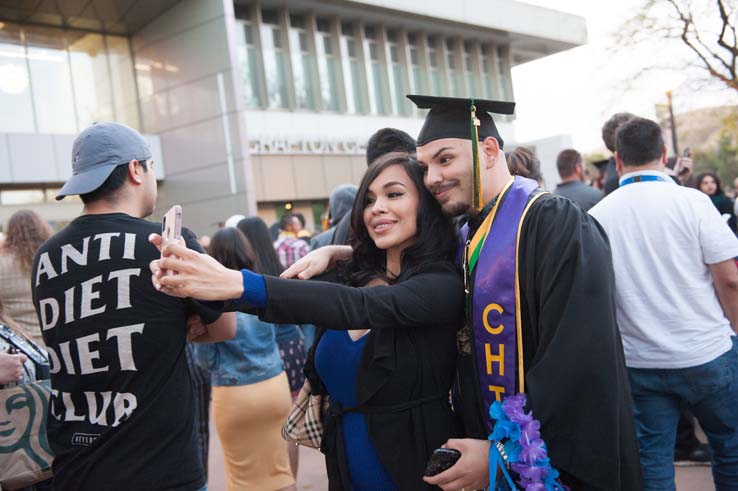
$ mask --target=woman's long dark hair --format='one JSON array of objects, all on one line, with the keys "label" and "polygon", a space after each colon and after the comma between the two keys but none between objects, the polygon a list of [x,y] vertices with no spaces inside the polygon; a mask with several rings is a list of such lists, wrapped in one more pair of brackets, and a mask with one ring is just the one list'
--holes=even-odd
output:
[{"label": "woman's long dark hair", "polygon": [[278,276],[282,273],[283,268],[277,256],[271,239],[271,235],[268,228],[262,219],[256,216],[252,216],[242,219],[237,225],[238,228],[249,241],[255,254],[258,271],[262,274],[274,276]]},{"label": "woman's long dark hair", "polygon": [[715,194],[710,196],[720,196],[724,194],[722,189],[721,182],[719,178],[716,173],[710,172],[705,172],[696,176],[696,188],[701,191],[702,181],[708,176],[713,178],[716,184],[716,189]]},{"label": "woman's long dark hair", "polygon": [[373,278],[380,278],[391,284],[397,279],[389,277],[386,267],[386,251],[377,248],[370,236],[364,221],[364,211],[367,200],[368,189],[372,182],[387,168],[394,165],[401,166],[417,189],[419,198],[416,239],[414,243],[403,251],[401,258],[401,276],[404,276],[431,262],[449,260],[453,258],[456,245],[455,231],[451,220],[442,213],[441,207],[431,193],[425,188],[423,171],[413,157],[403,152],[392,152],[378,158],[367,170],[360,184],[351,213],[353,259],[350,268],[350,282],[356,286],[364,286]]},{"label": "woman's long dark hair", "polygon": [[256,272],[260,272],[257,267],[255,255],[252,247],[248,240],[239,229],[231,227],[227,227],[216,232],[212,238],[208,250],[209,254],[224,266],[228,268],[237,270],[248,269]]}]

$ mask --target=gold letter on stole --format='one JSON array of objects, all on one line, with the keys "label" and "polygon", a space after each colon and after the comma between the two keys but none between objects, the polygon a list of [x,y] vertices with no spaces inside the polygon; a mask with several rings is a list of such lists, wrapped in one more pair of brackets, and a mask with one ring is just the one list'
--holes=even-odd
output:
[{"label": "gold letter on stole", "polygon": [[494,335],[498,335],[504,330],[504,326],[501,324],[495,327],[490,326],[488,320],[488,316],[491,310],[493,310],[501,314],[504,312],[503,308],[499,304],[494,303],[490,304],[484,309],[482,317],[484,327],[490,334]]}]

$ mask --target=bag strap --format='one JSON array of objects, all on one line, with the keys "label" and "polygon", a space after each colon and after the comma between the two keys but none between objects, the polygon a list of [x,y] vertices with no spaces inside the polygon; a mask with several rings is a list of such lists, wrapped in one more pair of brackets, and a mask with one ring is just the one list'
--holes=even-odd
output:
[{"label": "bag strap", "polygon": [[37,365],[48,365],[49,363],[48,357],[42,351],[29,341],[28,341],[13,331],[7,326],[0,324],[0,338],[4,339],[9,344],[13,346],[19,350],[29,358]]}]

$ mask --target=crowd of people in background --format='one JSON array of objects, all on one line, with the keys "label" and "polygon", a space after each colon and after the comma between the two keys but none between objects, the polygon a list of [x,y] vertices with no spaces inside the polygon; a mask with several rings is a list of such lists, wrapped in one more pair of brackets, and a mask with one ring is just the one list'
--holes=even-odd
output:
[{"label": "crowd of people in background", "polygon": [[[298,446],[283,440],[283,425],[303,386],[332,400],[322,445],[332,490],[481,489],[488,472],[477,472],[467,456],[489,446],[476,412],[460,433],[453,412],[483,408],[481,401],[448,403],[463,358],[464,293],[469,279],[456,268],[459,221],[448,216],[445,181],[464,184],[471,176],[451,145],[430,156],[428,149],[439,141],[464,139],[451,131],[418,141],[402,131],[385,127],[367,139],[367,172],[359,185],[343,184],[332,190],[323,222],[316,231],[307,230],[305,216],[286,210],[271,227],[258,216],[221,217],[224,225],[211,238],[183,230],[184,246],[166,269],[148,235],[160,233],[159,225],[143,220],[153,212],[157,194],[150,151],[139,133],[116,123],[93,124],[74,142],[74,174],[60,194],[80,194],[86,212],[55,235],[43,217],[29,210],[16,211],[5,227],[0,247],[0,389],[21,386],[51,377],[52,394],[46,428],[50,450],[54,452],[53,489],[207,489],[209,421],[212,417],[223,451],[228,490],[296,490]],[[609,480],[608,489],[670,490],[674,487],[674,461],[712,465],[716,489],[738,490],[738,176],[728,188],[713,171],[693,174],[700,165],[688,156],[668,158],[658,124],[628,113],[617,113],[602,126],[603,142],[613,157],[588,164],[580,151],[562,148],[554,162],[561,180],[554,187],[545,182],[534,150],[522,147],[505,152],[496,130],[478,141],[489,166],[483,182],[515,176],[511,182],[529,186],[527,197],[548,187],[557,198],[533,209],[542,225],[525,229],[526,243],[544,243],[546,220],[556,216],[561,228],[595,235],[577,244],[585,250],[577,259],[588,267],[573,274],[571,289],[585,284],[602,293],[601,327],[609,351],[602,358],[605,382],[617,387],[608,397],[613,412],[601,416],[623,433],[603,434],[617,450],[608,459],[624,467],[613,474],[594,468],[598,457],[584,456],[581,442],[564,442],[553,436],[549,446],[561,477],[572,490],[605,489],[596,486]],[[434,449],[444,445],[460,449],[462,470],[423,480],[424,467]],[[469,216],[473,233],[508,188],[499,187]],[[558,404],[530,374],[535,413]],[[577,320],[548,306],[539,310],[526,303],[524,315],[560,317],[563,324]],[[222,280],[207,287],[188,283],[187,267],[205,279],[210,274]],[[320,283],[278,279],[288,269],[287,276],[307,278],[332,267]],[[551,340],[534,339],[549,356],[563,356]],[[176,286],[162,270],[183,268]],[[107,174],[89,172],[102,162],[115,162]],[[640,470],[624,469],[633,454],[640,459]],[[589,471],[566,459],[592,459]],[[541,279],[523,279],[523,296]],[[50,479],[36,481],[36,490],[51,489]],[[542,362],[531,353],[520,354],[527,364]],[[707,444],[697,439],[696,419],[707,437]],[[497,359],[486,351],[487,371]],[[586,257],[595,248],[605,259]],[[523,254],[538,258],[532,244]],[[434,161],[452,148],[447,161]],[[591,386],[572,387],[578,391],[596,390]]]}]

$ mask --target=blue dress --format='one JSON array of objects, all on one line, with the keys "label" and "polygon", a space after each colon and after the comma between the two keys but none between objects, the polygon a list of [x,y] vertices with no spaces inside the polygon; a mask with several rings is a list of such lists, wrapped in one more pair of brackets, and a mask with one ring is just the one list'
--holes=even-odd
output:
[{"label": "blue dress", "polygon": [[[345,408],[356,406],[356,378],[359,362],[366,339],[366,335],[354,342],[350,337],[347,331],[327,330],[320,340],[315,353],[315,367],[331,398],[337,401]],[[397,487],[380,461],[370,441],[364,417],[362,413],[346,413],[341,420],[346,459],[353,491],[395,491]]]}]

